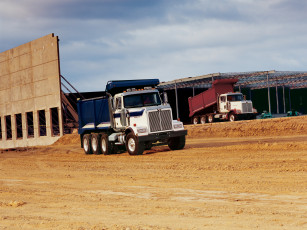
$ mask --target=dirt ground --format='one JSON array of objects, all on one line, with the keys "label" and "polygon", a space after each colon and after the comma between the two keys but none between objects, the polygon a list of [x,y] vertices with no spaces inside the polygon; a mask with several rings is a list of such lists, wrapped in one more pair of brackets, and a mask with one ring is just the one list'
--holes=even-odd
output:
[{"label": "dirt ground", "polygon": [[131,156],[126,152],[107,156],[101,155],[85,155],[80,147],[78,134],[67,135],[51,146],[0,152],[0,229],[122,229],[126,230],[141,229],[307,229],[307,116],[262,120],[230,122],[186,126],[188,134],[185,150],[170,151],[167,146],[155,147],[139,156]]}]

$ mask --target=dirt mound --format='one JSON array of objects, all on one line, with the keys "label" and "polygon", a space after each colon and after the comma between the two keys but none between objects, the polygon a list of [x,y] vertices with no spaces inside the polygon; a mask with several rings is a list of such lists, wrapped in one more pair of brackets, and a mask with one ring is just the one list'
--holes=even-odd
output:
[{"label": "dirt mound", "polygon": [[188,131],[188,138],[217,137],[234,137],[257,136],[272,136],[303,135],[307,135],[307,116],[300,116],[298,117],[291,117],[257,120],[240,121],[232,122],[223,122],[207,124],[189,125],[184,126]]},{"label": "dirt mound", "polygon": [[[251,120],[231,122],[221,122],[208,124],[189,125],[185,125],[185,127],[188,131],[188,138],[196,138],[223,137],[241,137],[256,136],[254,137],[263,136],[276,136],[299,135],[307,135],[307,116],[300,116],[298,117],[291,117],[268,119],[260,120]],[[76,133],[72,134],[67,134],[62,137],[55,143],[52,145],[65,145],[80,144],[80,136]]]},{"label": "dirt mound", "polygon": [[80,136],[76,133],[74,134],[67,134],[62,137],[57,141],[52,145],[70,145],[80,143]]}]

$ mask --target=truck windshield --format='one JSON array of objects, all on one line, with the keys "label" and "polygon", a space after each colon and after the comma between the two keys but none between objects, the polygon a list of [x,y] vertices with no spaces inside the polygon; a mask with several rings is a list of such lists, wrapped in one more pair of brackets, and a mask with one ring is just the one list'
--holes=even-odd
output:
[{"label": "truck windshield", "polygon": [[243,101],[243,95],[242,94],[238,94],[236,95],[228,95],[227,97],[227,101]]},{"label": "truck windshield", "polygon": [[127,108],[141,107],[152,106],[160,105],[161,103],[160,97],[159,97],[158,93],[143,93],[145,94],[140,94],[130,95],[124,96],[124,107]]}]

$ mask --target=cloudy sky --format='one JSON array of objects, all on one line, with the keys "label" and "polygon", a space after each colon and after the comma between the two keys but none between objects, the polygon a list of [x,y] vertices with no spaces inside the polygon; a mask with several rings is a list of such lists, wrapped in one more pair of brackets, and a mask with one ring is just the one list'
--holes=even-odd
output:
[{"label": "cloudy sky", "polygon": [[0,52],[2,52],[48,34],[53,33],[60,38],[60,50],[61,72],[79,91],[99,91],[105,89],[105,85],[108,80],[123,79],[159,78],[161,82],[186,77],[190,77],[219,72],[237,72],[271,70],[284,70],[307,71],[307,1],[301,0],[149,0],[0,0]]}]

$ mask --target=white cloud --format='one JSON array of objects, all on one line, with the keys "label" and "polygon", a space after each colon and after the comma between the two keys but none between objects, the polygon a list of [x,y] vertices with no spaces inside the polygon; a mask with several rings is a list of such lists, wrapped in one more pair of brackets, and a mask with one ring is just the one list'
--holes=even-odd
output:
[{"label": "white cloud", "polygon": [[22,0],[18,1],[2,0],[0,4],[0,52],[53,32],[60,37],[61,72],[64,76],[82,91],[103,90],[106,82],[112,79],[148,78],[157,77],[163,80],[206,74],[216,72],[231,72],[265,70],[306,70],[307,48],[306,14],[307,2],[296,0],[274,0],[270,1],[262,0],[255,1],[249,0],[223,0],[219,1],[205,0],[156,1],[128,0],[104,1],[97,0],[77,1],[69,0]]}]

